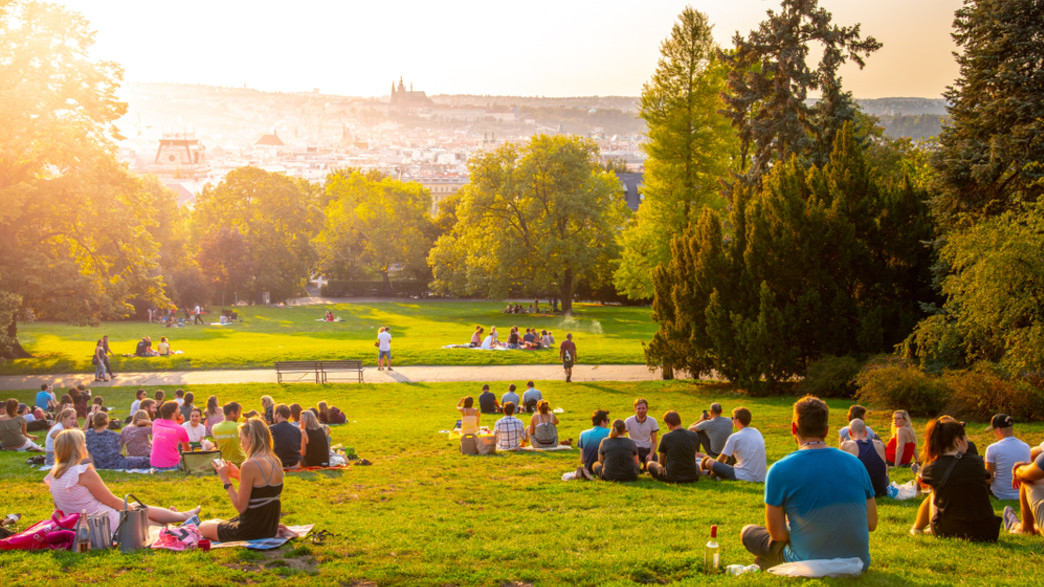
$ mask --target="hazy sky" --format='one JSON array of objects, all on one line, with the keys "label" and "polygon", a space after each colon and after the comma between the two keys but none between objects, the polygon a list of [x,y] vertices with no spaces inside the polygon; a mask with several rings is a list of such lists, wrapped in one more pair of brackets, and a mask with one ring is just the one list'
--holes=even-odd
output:
[{"label": "hazy sky", "polygon": [[[392,81],[402,78],[430,95],[459,93],[532,96],[637,95],[656,67],[660,46],[686,3],[708,15],[720,44],[728,46],[735,31],[745,34],[763,20],[766,10],[778,8],[778,0],[628,0],[530,0],[522,3],[475,0],[412,1],[304,0],[184,0],[163,3],[146,0],[57,0],[87,17],[98,36],[94,56],[119,62],[126,68],[126,80],[198,83],[283,91],[310,91],[357,96],[386,96]],[[836,24],[862,23],[862,32],[885,43],[862,71],[852,67],[843,71],[845,86],[860,98],[895,96],[938,97],[957,74],[950,31],[959,0],[821,0],[820,4],[833,13]]]}]

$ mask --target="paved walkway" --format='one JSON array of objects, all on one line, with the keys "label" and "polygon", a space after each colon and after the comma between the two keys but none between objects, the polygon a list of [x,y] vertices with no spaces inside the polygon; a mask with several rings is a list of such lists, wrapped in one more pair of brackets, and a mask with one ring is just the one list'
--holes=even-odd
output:
[{"label": "paved walkway", "polygon": [[[277,383],[275,369],[252,369],[248,370],[176,371],[122,373],[109,383],[95,383],[91,374],[16,375],[0,376],[0,390],[39,390],[41,384],[50,383],[57,389],[65,389],[83,383],[94,388],[117,386],[197,385],[214,384]],[[379,371],[374,367],[367,367],[364,372],[364,382],[371,383],[416,382],[461,382],[512,381],[523,384],[528,380],[563,380],[564,376],[561,365],[505,365],[501,366],[409,366],[397,367],[392,371]],[[659,370],[651,371],[643,365],[577,365],[573,370],[573,382],[607,381],[640,381],[661,379]]]}]

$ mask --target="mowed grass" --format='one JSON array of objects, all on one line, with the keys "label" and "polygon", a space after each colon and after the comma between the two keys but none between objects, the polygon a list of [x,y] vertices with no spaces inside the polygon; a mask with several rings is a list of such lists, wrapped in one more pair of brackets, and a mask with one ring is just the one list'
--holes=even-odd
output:
[{"label": "mowed grass", "polygon": [[[350,423],[333,429],[334,441],[353,447],[373,464],[328,473],[288,474],[283,495],[284,523],[315,525],[338,534],[320,546],[301,539],[270,553],[256,553],[240,549],[179,553],[0,553],[0,562],[7,584],[184,584],[276,583],[364,585],[592,585],[650,583],[779,584],[785,580],[764,574],[741,577],[703,575],[703,548],[712,524],[718,525],[723,564],[751,563],[738,538],[742,525],[764,521],[763,485],[705,481],[685,486],[662,485],[645,476],[635,483],[561,482],[561,474],[576,468],[580,452],[499,454],[488,457],[464,457],[440,430],[450,429],[458,415],[453,407],[463,394],[477,395],[478,385],[451,384],[195,386],[187,389],[203,400],[211,394],[258,409],[261,394],[309,406],[324,398],[345,409]],[[871,536],[872,568],[860,579],[824,581],[848,585],[1024,585],[1038,582],[1044,538],[1003,535],[997,545],[982,545],[908,534],[918,502],[882,499],[879,503],[880,526]],[[560,436],[577,438],[595,408],[609,409],[612,418],[629,416],[634,397],[646,397],[656,418],[673,408],[689,423],[712,401],[721,401],[727,410],[743,404],[753,410],[755,427],[765,435],[770,464],[796,448],[789,431],[791,398],[745,398],[722,386],[662,381],[634,383],[565,384],[561,382],[539,382],[554,407],[562,407]],[[131,492],[150,504],[187,508],[201,503],[204,517],[228,517],[234,513],[216,477],[185,478],[178,474],[139,475],[105,472],[101,474],[117,496]],[[2,514],[15,510],[25,514],[22,526],[50,515],[53,505],[40,473],[24,465],[24,453],[1,453],[0,473],[6,497]],[[126,410],[134,389],[105,389],[106,404]],[[1038,444],[1044,435],[1044,424],[1018,425],[1018,436]],[[830,401],[832,431],[843,424],[847,401]],[[867,422],[886,435],[889,411],[872,410]],[[992,441],[979,422],[968,427],[981,452]],[[809,475],[830,483],[830,471],[809,471]],[[895,475],[900,483],[911,479],[909,470]],[[1014,502],[993,502],[997,512]],[[917,421],[918,438],[923,440],[923,421]],[[28,402],[31,391],[14,395]],[[499,395],[507,384],[495,384]]]},{"label": "mowed grass", "polygon": [[[118,355],[111,363],[115,372],[204,369],[235,369],[269,367],[277,360],[362,359],[366,365],[376,365],[375,337],[380,326],[391,326],[394,364],[402,365],[462,365],[545,364],[558,362],[557,350],[523,351],[489,351],[441,348],[449,344],[468,344],[477,325],[497,327],[500,342],[506,343],[511,326],[552,331],[558,343],[572,331],[581,361],[587,364],[643,364],[642,343],[651,339],[656,330],[648,307],[577,305],[574,317],[546,314],[503,314],[504,303],[479,301],[432,301],[428,302],[373,302],[287,307],[239,306],[240,323],[227,326],[196,325],[169,329],[142,321],[107,322],[98,327],[76,326],[47,321],[19,326],[19,341],[36,358],[8,361],[0,367],[0,374],[94,372],[90,361],[96,341],[107,333],[112,351]],[[120,356],[133,353],[141,337],[150,335],[155,349],[163,335],[169,337],[173,349],[185,352],[171,357],[140,358]],[[320,321],[328,308],[343,321],[331,323]],[[206,320],[216,320],[217,307]]]}]

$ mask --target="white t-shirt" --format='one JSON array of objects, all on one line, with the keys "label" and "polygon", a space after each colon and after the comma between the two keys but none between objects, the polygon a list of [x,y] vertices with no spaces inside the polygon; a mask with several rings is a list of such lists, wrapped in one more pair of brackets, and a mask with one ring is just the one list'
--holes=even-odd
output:
[{"label": "white t-shirt", "polygon": [[985,462],[994,464],[995,476],[990,488],[993,494],[999,499],[1019,499],[1019,490],[1012,489],[1011,467],[1018,462],[1031,462],[1031,450],[1028,444],[1015,437],[1006,437],[988,446],[985,452]]},{"label": "white t-shirt", "polygon": [[57,422],[48,432],[45,439],[45,451],[48,453],[54,453],[54,441],[57,434],[65,430],[64,426]]},{"label": "white t-shirt", "polygon": [[652,417],[646,415],[645,422],[638,422],[636,415],[632,415],[624,421],[630,439],[634,441],[635,445],[639,448],[651,449],[651,434],[659,431],[657,421]]},{"label": "white t-shirt", "polygon": [[200,443],[206,437],[206,426],[201,423],[197,426],[193,427],[191,421],[187,421],[182,424],[182,426],[188,433],[189,442],[194,443]]},{"label": "white t-shirt", "polygon": [[746,427],[730,435],[727,439],[721,454],[725,456],[734,456],[737,462],[734,467],[737,480],[752,482],[764,482],[767,473],[765,443],[760,432],[756,428]]},{"label": "white t-shirt", "polygon": [[491,334],[486,336],[482,343],[481,348],[485,350],[492,350],[493,337]]},{"label": "white t-shirt", "polygon": [[139,409],[141,400],[136,399],[132,402],[130,410],[130,416],[133,417],[133,416]]},{"label": "white t-shirt", "polygon": [[[849,440],[851,440],[850,435],[850,426],[846,426],[841,428],[839,432],[840,441],[839,444]],[[872,429],[868,425],[866,428],[867,435],[866,439],[869,440],[880,439]]]},{"label": "white t-shirt", "polygon": [[387,331],[383,331],[377,335],[379,343],[379,351],[390,351],[390,343],[392,339],[391,333]]}]

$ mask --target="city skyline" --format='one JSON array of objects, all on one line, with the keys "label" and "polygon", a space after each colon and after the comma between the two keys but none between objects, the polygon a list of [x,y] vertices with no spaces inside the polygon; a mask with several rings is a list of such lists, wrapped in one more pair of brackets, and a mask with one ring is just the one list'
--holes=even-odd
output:
[{"label": "city skyline", "polygon": [[[241,87],[284,92],[312,91],[353,96],[385,96],[398,78],[429,94],[470,94],[548,96],[638,95],[655,69],[660,47],[686,4],[708,15],[718,44],[727,48],[735,31],[744,35],[765,18],[766,9],[778,10],[779,1],[741,0],[726,2],[658,0],[643,6],[612,0],[596,5],[536,0],[522,7],[456,0],[440,4],[405,1],[362,4],[306,0],[288,10],[285,3],[187,0],[172,6],[128,1],[62,0],[58,3],[83,14],[97,33],[93,57],[120,62],[127,82],[167,82]],[[954,12],[962,0],[927,0],[915,3],[887,0],[870,3],[823,0],[819,4],[833,14],[835,23],[844,26],[861,23],[863,36],[874,36],[885,46],[870,57],[864,70],[849,66],[842,70],[845,86],[858,98],[901,96],[938,98],[957,75],[950,33]]]}]

